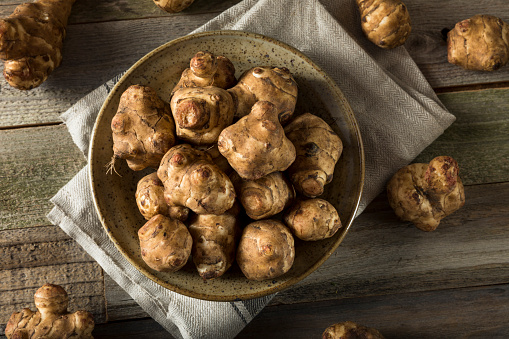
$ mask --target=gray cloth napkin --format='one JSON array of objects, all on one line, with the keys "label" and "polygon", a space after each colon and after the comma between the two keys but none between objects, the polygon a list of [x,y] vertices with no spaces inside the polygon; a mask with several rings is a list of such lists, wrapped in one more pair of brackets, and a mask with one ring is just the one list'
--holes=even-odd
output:
[{"label": "gray cloth napkin", "polygon": [[[316,62],[335,80],[349,101],[357,118],[364,142],[366,158],[366,175],[364,192],[359,212],[377,195],[382,191],[387,180],[398,169],[407,164],[446,129],[454,121],[454,117],[446,111],[417,67],[403,47],[392,50],[382,50],[368,42],[362,34],[354,0],[244,0],[195,31],[227,29],[249,31],[273,37],[297,48]],[[135,269],[117,250],[105,233],[95,212],[88,180],[88,168],[85,167],[51,199],[55,206],[48,216],[49,220],[60,227],[80,244],[103,268],[146,312],[177,338],[232,338],[271,300],[272,296],[241,302],[209,302],[186,297],[160,287]],[[61,116],[76,144],[87,156],[91,131],[100,107],[120,75],[89,94]]]}]

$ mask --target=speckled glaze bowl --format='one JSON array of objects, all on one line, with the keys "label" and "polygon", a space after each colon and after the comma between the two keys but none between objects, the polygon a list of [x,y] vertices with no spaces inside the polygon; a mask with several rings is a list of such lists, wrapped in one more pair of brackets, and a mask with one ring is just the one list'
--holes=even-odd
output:
[{"label": "speckled glaze bowl", "polygon": [[[111,91],[103,105],[93,131],[90,154],[90,178],[96,208],[105,230],[120,252],[142,273],[165,288],[195,298],[220,301],[245,300],[270,294],[286,288],[300,281],[320,266],[334,251],[344,238],[356,214],[362,190],[364,177],[364,154],[359,130],[353,113],[345,98],[335,83],[312,61],[294,48],[268,37],[239,31],[215,31],[191,35],[171,41],[149,53],[132,66]],[[296,114],[311,112],[321,117],[331,125],[344,142],[344,151],[336,167],[332,183],[326,186],[326,191],[322,197],[331,202],[338,210],[343,226],[332,238],[316,242],[304,242],[296,239],[296,255],[294,264],[290,271],[278,278],[261,282],[247,280],[235,263],[222,277],[209,281],[203,281],[197,272],[191,258],[183,269],[174,273],[163,273],[152,270],[142,260],[136,231],[146,222],[138,210],[135,201],[136,186],[139,179],[154,170],[131,171],[123,160],[117,161],[115,168],[120,175],[106,173],[105,165],[112,159],[112,134],[110,125],[117,108],[121,94],[132,84],[141,84],[153,87],[164,100],[169,100],[171,90],[177,83],[183,70],[188,67],[190,59],[200,50],[207,50],[227,57],[235,64],[237,76],[255,66],[272,66],[287,67],[295,77],[299,87],[299,93]]]}]

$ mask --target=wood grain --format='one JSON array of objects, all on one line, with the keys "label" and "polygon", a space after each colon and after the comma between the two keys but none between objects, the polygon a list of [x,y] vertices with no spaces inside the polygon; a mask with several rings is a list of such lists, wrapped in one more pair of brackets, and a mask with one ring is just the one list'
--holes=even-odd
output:
[{"label": "wood grain", "polygon": [[45,225],[50,223],[45,217],[54,205],[48,200],[64,185],[85,165],[85,159],[83,155],[74,144],[64,125],[8,130],[0,130],[0,161],[1,165],[0,178],[0,230],[6,229]]}]

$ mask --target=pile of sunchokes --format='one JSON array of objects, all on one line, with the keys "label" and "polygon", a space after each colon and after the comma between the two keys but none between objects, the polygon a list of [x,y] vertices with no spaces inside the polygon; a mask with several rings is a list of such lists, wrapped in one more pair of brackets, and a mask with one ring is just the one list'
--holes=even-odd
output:
[{"label": "pile of sunchokes", "polygon": [[236,262],[248,280],[276,279],[291,269],[296,253],[294,237],[307,241],[319,241],[333,236],[342,227],[336,208],[325,200],[316,198],[324,193],[324,186],[330,183],[343,146],[340,138],[324,120],[308,112],[294,117],[298,88],[292,75],[287,68],[259,66],[248,70],[236,81],[234,65],[225,57],[201,50],[191,59],[189,68],[184,71],[178,84],[168,90],[170,97],[167,103],[151,87],[135,84],[122,93],[117,112],[112,121],[114,159],[125,159],[130,169],[135,171],[146,170],[137,185],[135,199],[140,212],[147,221],[138,231],[142,258],[152,270],[174,272],[190,262],[194,263],[199,274],[205,280],[219,278]]}]

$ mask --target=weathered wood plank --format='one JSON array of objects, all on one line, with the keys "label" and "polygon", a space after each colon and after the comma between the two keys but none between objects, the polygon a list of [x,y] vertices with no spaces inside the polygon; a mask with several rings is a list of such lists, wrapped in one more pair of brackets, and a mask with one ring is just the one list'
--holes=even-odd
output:
[{"label": "weathered wood plank", "polygon": [[106,274],[104,274],[105,295],[106,303],[106,308],[108,316],[108,321],[114,321],[128,319],[148,318],[149,316],[114,280]]},{"label": "weathered wood plank", "polygon": [[84,157],[74,144],[64,125],[6,130],[0,130],[0,161],[1,165],[0,176],[0,230],[31,226],[50,225],[45,216],[53,206],[49,199],[79,171],[85,164]]},{"label": "weathered wood plank", "polygon": [[93,333],[95,339],[142,339],[146,338],[149,339],[170,339],[174,338],[160,325],[155,320],[148,318],[131,321],[119,321],[96,326]]},{"label": "weathered wood plank", "polygon": [[348,320],[376,328],[387,338],[395,339],[412,338],[506,338],[509,331],[509,324],[503,319],[509,319],[509,284],[489,287],[434,291],[416,294],[410,293],[385,296],[334,300],[317,303],[274,306],[267,307],[236,337],[241,339],[256,338],[319,338],[325,329],[334,323]]}]

